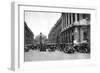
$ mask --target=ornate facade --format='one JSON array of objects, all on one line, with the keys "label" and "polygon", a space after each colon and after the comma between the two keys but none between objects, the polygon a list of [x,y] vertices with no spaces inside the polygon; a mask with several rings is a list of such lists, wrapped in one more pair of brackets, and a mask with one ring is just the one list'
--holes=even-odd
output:
[{"label": "ornate facade", "polygon": [[53,43],[57,43],[70,44],[76,44],[86,42],[90,43],[90,14],[76,13],[62,13],[62,15],[54,26],[51,30],[48,36],[49,41]]},{"label": "ornate facade", "polygon": [[62,43],[72,44],[76,44],[84,42],[88,42],[89,44],[90,40],[90,14],[86,14],[76,13],[62,13],[62,26],[61,35]]}]

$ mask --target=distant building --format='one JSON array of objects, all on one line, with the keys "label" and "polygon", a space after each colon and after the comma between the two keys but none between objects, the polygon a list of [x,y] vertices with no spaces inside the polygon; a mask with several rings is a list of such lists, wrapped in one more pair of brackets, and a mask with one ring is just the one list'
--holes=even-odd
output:
[{"label": "distant building", "polygon": [[60,34],[61,30],[62,26],[61,28],[62,18],[59,18],[59,19],[55,25],[54,25],[49,34],[48,37],[49,42],[54,43],[59,43],[61,41],[60,38]]},{"label": "distant building", "polygon": [[24,24],[24,45],[27,45],[35,43],[34,42],[34,34],[33,33],[27,25],[25,21]]},{"label": "distant building", "polygon": [[45,35],[41,33],[35,37],[35,40],[37,44],[43,43],[41,44],[46,44],[46,43],[48,40],[46,36],[47,35]]}]

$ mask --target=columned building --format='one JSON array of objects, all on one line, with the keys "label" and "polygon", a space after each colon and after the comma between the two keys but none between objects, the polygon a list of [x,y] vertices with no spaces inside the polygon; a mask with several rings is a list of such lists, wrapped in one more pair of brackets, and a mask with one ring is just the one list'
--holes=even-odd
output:
[{"label": "columned building", "polygon": [[75,13],[62,13],[62,22],[61,27],[62,25],[61,33],[61,37],[62,43],[71,44],[76,44],[84,42],[86,42],[90,43],[90,14]]},{"label": "columned building", "polygon": [[90,46],[90,14],[76,13],[62,13],[61,17],[59,19],[52,29],[51,30],[48,36],[49,41],[52,43],[54,43],[65,44],[69,46],[69,45],[73,45],[72,46],[76,44],[84,43],[88,43]]}]

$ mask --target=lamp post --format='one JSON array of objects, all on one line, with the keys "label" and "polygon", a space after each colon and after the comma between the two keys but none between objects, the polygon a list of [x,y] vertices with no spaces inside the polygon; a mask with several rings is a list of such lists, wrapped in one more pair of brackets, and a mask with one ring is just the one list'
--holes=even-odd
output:
[{"label": "lamp post", "polygon": [[42,33],[40,33],[40,51],[42,51]]}]

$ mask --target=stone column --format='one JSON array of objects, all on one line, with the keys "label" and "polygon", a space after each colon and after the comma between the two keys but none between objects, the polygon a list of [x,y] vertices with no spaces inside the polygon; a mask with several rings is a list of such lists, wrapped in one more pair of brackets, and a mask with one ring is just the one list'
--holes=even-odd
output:
[{"label": "stone column", "polygon": [[75,21],[74,25],[79,25],[78,19],[78,15],[79,14],[75,13]]},{"label": "stone column", "polygon": [[64,13],[63,15],[63,30],[64,28]]},{"label": "stone column", "polygon": [[79,20],[83,19],[82,14],[79,14]]},{"label": "stone column", "polygon": [[69,44],[71,40],[70,31],[69,29],[69,31]]},{"label": "stone column", "polygon": [[77,13],[75,13],[75,22],[77,22]]},{"label": "stone column", "polygon": [[69,39],[69,44],[70,42],[70,30],[68,31]]},{"label": "stone column", "polygon": [[67,43],[69,43],[69,34],[67,30]]},{"label": "stone column", "polygon": [[68,19],[68,12],[67,15],[67,28],[68,26],[68,22],[69,24]]},{"label": "stone column", "polygon": [[83,40],[83,36],[84,32],[83,29],[80,29],[80,42],[84,41]]},{"label": "stone column", "polygon": [[66,26],[66,21],[65,17],[66,17],[64,13],[64,29]]},{"label": "stone column", "polygon": [[70,19],[69,14],[68,12],[68,28],[70,24]]},{"label": "stone column", "polygon": [[72,44],[72,30],[70,30],[70,41]]},{"label": "stone column", "polygon": [[73,13],[71,13],[71,26],[73,23]]},{"label": "stone column", "polygon": [[65,15],[65,29],[66,27],[66,13]]},{"label": "stone column", "polygon": [[64,15],[62,13],[62,31],[64,28],[64,18],[63,17]]},{"label": "stone column", "polygon": [[66,28],[67,26],[67,12],[66,14]]},{"label": "stone column", "polygon": [[79,41],[79,35],[78,28],[76,26],[74,33],[74,41],[77,42]]},{"label": "stone column", "polygon": [[64,14],[63,16],[63,29],[64,27],[64,23],[65,25],[64,21],[65,23]]}]

